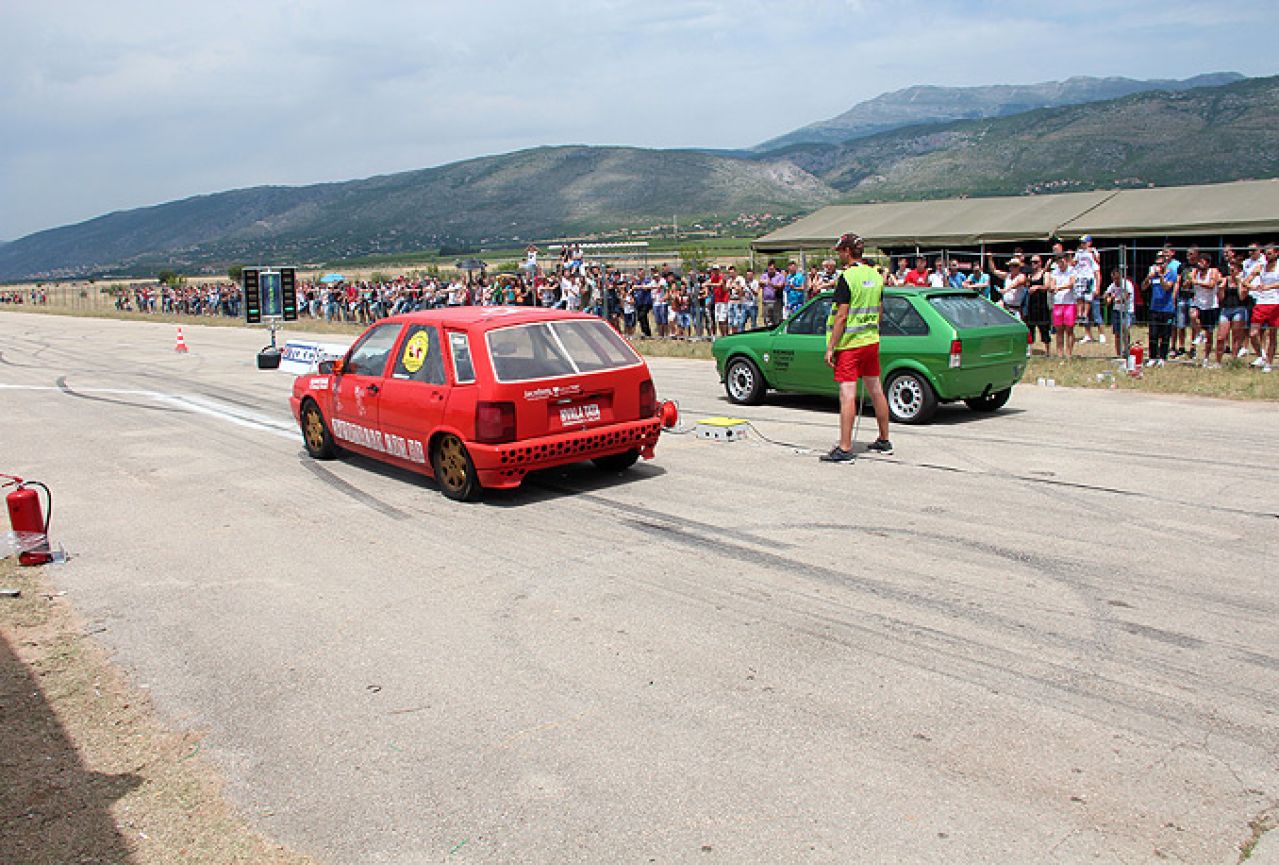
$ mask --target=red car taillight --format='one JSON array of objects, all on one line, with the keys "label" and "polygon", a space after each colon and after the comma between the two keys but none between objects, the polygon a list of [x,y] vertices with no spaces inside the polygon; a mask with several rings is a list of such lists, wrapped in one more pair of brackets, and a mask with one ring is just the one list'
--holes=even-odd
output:
[{"label": "red car taillight", "polygon": [[1028,329],[1026,355],[1028,358],[1032,356],[1033,352],[1034,338],[1034,331]]},{"label": "red car taillight", "polygon": [[951,341],[949,361],[949,368],[955,369],[961,367],[962,353],[962,343],[958,338]]},{"label": "red car taillight", "polygon": [[640,384],[639,399],[639,412],[641,418],[647,418],[655,416],[657,412],[657,402],[655,388],[651,380],[645,380]]},{"label": "red car taillight", "polygon": [[496,444],[514,441],[516,437],[515,404],[508,401],[497,402],[481,401],[476,404],[475,425],[475,435],[477,443]]}]

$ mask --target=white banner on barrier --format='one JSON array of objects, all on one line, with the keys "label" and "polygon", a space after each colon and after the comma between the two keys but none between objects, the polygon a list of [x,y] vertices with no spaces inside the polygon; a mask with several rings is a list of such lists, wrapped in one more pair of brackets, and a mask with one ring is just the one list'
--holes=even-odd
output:
[{"label": "white banner on barrier", "polygon": [[350,344],[332,343],[322,343],[290,340],[284,345],[279,369],[296,375],[316,372],[317,365],[324,360],[332,360],[344,357]]}]

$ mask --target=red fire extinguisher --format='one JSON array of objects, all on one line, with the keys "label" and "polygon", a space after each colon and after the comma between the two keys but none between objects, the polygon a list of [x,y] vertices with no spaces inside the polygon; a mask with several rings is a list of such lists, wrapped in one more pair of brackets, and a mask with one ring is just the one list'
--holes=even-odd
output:
[{"label": "red fire extinguisher", "polygon": [[[0,478],[7,478],[9,483],[0,485],[0,489],[9,486],[16,488],[5,497],[13,532],[17,536],[19,548],[19,564],[26,566],[44,564],[53,560],[48,541],[48,529],[52,511],[51,492],[42,482],[29,482],[14,476],[0,474]],[[47,519],[42,510],[38,495],[33,487],[40,487],[44,491],[50,507]]]},{"label": "red fire extinguisher", "polygon": [[1137,342],[1132,345],[1130,349],[1127,361],[1127,371],[1130,376],[1137,377],[1141,377],[1143,364],[1144,350],[1141,343]]}]

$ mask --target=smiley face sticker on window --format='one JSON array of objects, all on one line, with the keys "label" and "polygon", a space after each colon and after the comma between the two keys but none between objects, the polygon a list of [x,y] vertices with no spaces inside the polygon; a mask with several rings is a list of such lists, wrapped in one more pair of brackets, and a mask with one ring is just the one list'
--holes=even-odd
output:
[{"label": "smiley face sticker on window", "polygon": [[428,331],[420,330],[411,336],[405,346],[403,357],[403,366],[411,374],[416,374],[423,366],[429,350],[429,340]]}]

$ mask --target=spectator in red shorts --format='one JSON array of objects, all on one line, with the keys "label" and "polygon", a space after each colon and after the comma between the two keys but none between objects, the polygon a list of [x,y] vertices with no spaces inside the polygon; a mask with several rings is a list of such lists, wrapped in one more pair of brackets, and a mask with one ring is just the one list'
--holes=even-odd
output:
[{"label": "spectator in red shorts", "polygon": [[1260,361],[1263,372],[1270,373],[1275,360],[1276,342],[1276,331],[1279,327],[1279,251],[1273,242],[1265,247],[1263,263],[1254,271],[1249,286],[1249,292],[1256,302],[1251,314],[1251,334],[1254,339],[1260,338]]},{"label": "spectator in red shorts", "polygon": [[844,234],[834,245],[844,269],[837,280],[831,312],[827,322],[827,340],[826,363],[833,368],[840,395],[840,431],[838,444],[820,459],[829,462],[852,461],[852,430],[858,409],[857,388],[859,377],[870,395],[878,427],[878,438],[867,447],[869,451],[891,454],[888,406],[880,380],[879,345],[879,323],[882,305],[883,281],[877,269],[863,261],[864,243],[856,234]]}]

